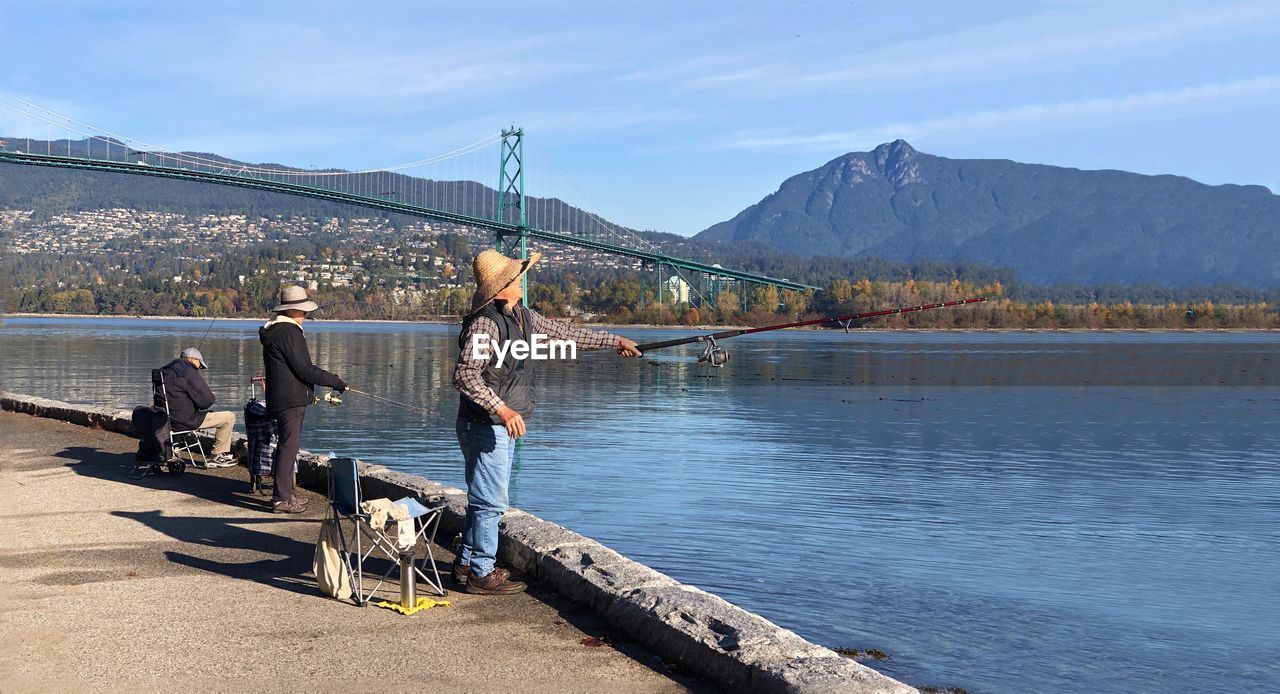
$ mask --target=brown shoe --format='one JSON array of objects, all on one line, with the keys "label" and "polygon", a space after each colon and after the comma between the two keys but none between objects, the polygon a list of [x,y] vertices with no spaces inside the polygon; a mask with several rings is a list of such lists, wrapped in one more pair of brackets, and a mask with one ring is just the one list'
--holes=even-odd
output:
[{"label": "brown shoe", "polygon": [[279,514],[294,514],[303,513],[306,509],[306,502],[296,497],[288,501],[273,503],[271,512]]},{"label": "brown shoe", "polygon": [[466,588],[467,593],[481,595],[508,595],[525,591],[527,587],[523,582],[509,580],[507,576],[502,575],[506,572],[500,569],[496,569],[487,575],[480,577],[473,576],[469,577]]},{"label": "brown shoe", "polygon": [[[452,550],[455,556],[452,566],[452,574],[455,581],[460,585],[465,586],[470,576],[471,570],[469,564],[461,564],[460,560],[462,552],[462,533],[456,535],[452,544]],[[504,569],[495,569],[495,573],[500,572],[501,579],[505,579],[509,577],[509,572]]]},{"label": "brown shoe", "polygon": [[[456,559],[452,566],[453,578],[459,584],[464,586],[467,585],[471,573],[470,564],[459,564]],[[499,568],[495,568],[493,574],[497,574],[504,580],[509,578],[510,574],[507,569]]]}]

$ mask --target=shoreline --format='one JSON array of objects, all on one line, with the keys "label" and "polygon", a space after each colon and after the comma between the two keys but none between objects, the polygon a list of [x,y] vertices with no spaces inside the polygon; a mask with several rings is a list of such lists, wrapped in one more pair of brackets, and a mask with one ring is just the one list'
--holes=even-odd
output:
[{"label": "shoreline", "polygon": [[[265,321],[270,319],[266,316],[256,317],[225,316],[205,317],[159,315],[74,314],[40,313],[15,313],[0,314],[0,322],[7,318],[42,318],[140,320],[166,320],[203,322],[224,321]],[[636,323],[623,324],[602,322],[578,322],[573,325],[589,326],[604,328],[632,328],[686,330],[726,330],[749,329],[753,326],[727,325],[693,325],[640,324]],[[378,319],[342,319],[308,318],[308,321],[318,323],[356,323],[413,325],[417,324],[440,325],[460,325],[461,315],[456,321],[435,319],[423,320]]]},{"label": "shoreline", "polygon": [[[980,328],[973,327],[959,328],[924,327],[874,328],[863,327],[856,330],[865,333],[1132,333],[1268,333],[1280,332],[1280,328],[1256,327],[1250,328],[1181,327],[1141,328]],[[127,320],[160,320],[206,322],[223,321],[268,321],[266,316],[251,317],[229,316],[204,317],[178,316],[30,313],[14,312],[0,315],[0,322],[7,318],[90,319]],[[611,330],[640,329],[710,332],[750,329],[755,326],[731,325],[678,325],[638,323],[624,324],[602,322],[598,323],[575,323],[575,325]],[[349,319],[309,318],[311,322],[326,323],[417,325],[459,325],[459,321],[431,320]],[[787,331],[812,331],[833,330],[838,328],[801,327],[780,329]]]},{"label": "shoreline", "polygon": [[[771,692],[847,692],[851,694],[904,694],[918,690],[824,646],[817,645],[761,616],[626,557],[591,538],[513,507],[507,513],[500,531],[499,560],[584,609],[594,613],[618,631],[664,659],[727,690]],[[436,539],[438,544],[460,531],[466,507],[466,492],[419,476],[357,461],[362,489],[370,497],[439,499],[444,506]],[[0,389],[0,410],[135,437],[129,411],[107,406],[78,405]],[[328,489],[329,457],[299,451],[297,477],[299,486],[321,495]],[[243,453],[246,443],[244,436],[235,436],[232,452]],[[316,589],[315,597],[325,600]]]},{"label": "shoreline", "polygon": [[[576,691],[585,680],[611,690],[671,693],[709,690],[706,680],[674,671],[658,655],[551,591],[538,589],[499,600],[466,594],[445,581],[448,604],[411,617],[322,596],[311,574],[317,526],[328,513],[324,495],[298,489],[311,502],[304,514],[272,515],[266,498],[252,493],[246,467],[186,471],[181,475],[128,479],[136,441],[118,434],[0,410],[0,484],[22,493],[9,496],[0,577],[7,589],[0,601],[7,640],[0,677],[11,692],[323,692],[356,690],[348,684],[388,682],[388,673],[427,672],[435,689],[468,692],[469,683],[486,682],[493,691]],[[394,571],[373,598],[399,602],[399,579]],[[441,570],[454,556],[445,546],[434,544],[432,557]],[[74,512],[49,515],[48,511],[74,498]],[[582,640],[614,636],[597,648],[583,648]],[[434,588],[419,584],[425,597],[439,598]],[[425,543],[415,551],[429,568]],[[387,644],[411,644],[416,647],[388,648]]]}]

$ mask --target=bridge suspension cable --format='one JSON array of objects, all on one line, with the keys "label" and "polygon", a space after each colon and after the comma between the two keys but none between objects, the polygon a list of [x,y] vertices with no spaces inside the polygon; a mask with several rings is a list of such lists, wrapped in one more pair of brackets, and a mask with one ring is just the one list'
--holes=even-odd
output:
[{"label": "bridge suspension cable", "polygon": [[[65,115],[19,97],[0,95],[0,109],[27,119],[27,153],[32,155],[31,122],[43,123],[48,131],[45,147],[47,156],[64,154],[70,158],[172,168],[256,180],[264,180],[375,200],[395,199],[405,204],[458,214],[487,217],[497,201],[486,198],[483,180],[487,180],[493,171],[489,148],[501,140],[500,134],[494,134],[444,153],[384,167],[348,170],[245,164],[165,147],[117,133]],[[52,146],[55,132],[67,136],[65,153]],[[448,171],[438,169],[441,165],[450,167]],[[431,172],[422,171],[432,165]]]},{"label": "bridge suspension cable", "polygon": [[[572,196],[563,193],[525,196],[523,164],[518,169],[519,187],[491,188],[483,182],[494,172],[489,146],[502,143],[502,177],[508,179],[507,138],[513,135],[522,139],[522,131],[512,128],[445,153],[387,167],[347,170],[254,165],[187,152],[178,152],[109,131],[61,114],[21,98],[0,94],[0,109],[26,118],[27,147],[17,152],[12,137],[0,140],[0,162],[124,173],[215,183],[319,199],[497,233],[498,238],[517,236],[523,249],[526,240],[570,246],[640,262],[657,270],[659,297],[665,301],[664,269],[674,272],[703,303],[708,303],[702,284],[715,296],[726,282],[767,284],[783,289],[814,289],[806,285],[666,255],[658,245],[628,229],[612,224],[597,214],[564,202],[569,196],[586,202],[588,197],[564,175],[558,185],[574,190]],[[46,124],[45,154],[32,153],[31,122]],[[448,164],[454,176],[428,176],[407,173],[433,164]],[[66,153],[53,152],[53,130],[67,133]],[[521,215],[513,222],[502,217],[514,198]],[[539,148],[549,168],[562,175],[560,168]],[[72,135],[81,135],[84,139],[76,143]],[[696,272],[699,283],[688,280]]]},{"label": "bridge suspension cable", "polygon": [[[543,161],[554,173],[558,174],[564,185],[573,191],[575,199],[583,202],[576,208],[585,219],[586,224],[577,226],[591,225],[614,237],[626,245],[632,245],[646,248],[658,256],[665,255],[661,247],[633,231],[614,224],[586,208],[586,206],[597,207],[582,190],[576,186],[550,156],[535,143],[531,146],[542,157]],[[708,304],[707,298],[685,270],[675,265],[668,265],[669,269],[681,279],[698,298],[702,304]],[[665,300],[663,294],[668,290],[660,285],[658,300]],[[556,196],[563,200],[570,196],[561,194]]]},{"label": "bridge suspension cable", "polygon": [[355,170],[310,170],[293,167],[266,167],[250,165],[228,166],[228,162],[215,159],[210,159],[112,132],[64,115],[17,97],[8,97],[22,106],[15,106],[0,99],[0,107],[12,112],[85,137],[105,141],[109,138],[120,144],[180,162],[220,169],[233,168],[238,172],[276,176],[315,177],[330,177],[403,171],[456,158],[496,144],[501,138],[499,134],[495,133],[475,142],[445,153],[408,162],[381,167]]}]

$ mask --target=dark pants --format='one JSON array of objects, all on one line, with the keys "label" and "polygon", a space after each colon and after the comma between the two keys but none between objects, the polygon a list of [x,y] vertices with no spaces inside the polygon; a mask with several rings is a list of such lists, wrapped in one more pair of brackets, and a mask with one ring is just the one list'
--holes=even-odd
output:
[{"label": "dark pants", "polygon": [[300,449],[300,437],[306,406],[300,406],[282,410],[275,414],[278,433],[278,443],[275,453],[273,469],[274,482],[273,503],[287,501],[293,498],[295,491],[294,477],[297,455]]}]

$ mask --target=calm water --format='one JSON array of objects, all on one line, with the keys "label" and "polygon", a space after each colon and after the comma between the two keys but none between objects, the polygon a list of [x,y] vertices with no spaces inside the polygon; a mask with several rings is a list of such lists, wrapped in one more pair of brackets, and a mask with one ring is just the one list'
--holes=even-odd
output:
[{"label": "calm water", "polygon": [[[911,334],[830,332],[750,336],[727,342],[735,356],[726,369],[710,369],[677,350],[640,361],[593,354],[574,365],[539,366],[539,404],[514,477],[513,504],[591,536],[676,578],[703,587],[825,645],[883,649],[893,657],[875,667],[915,685],[956,685],[974,692],[1280,691],[1280,464],[1278,334]],[[457,329],[432,325],[307,324],[316,361],[365,390],[428,409],[425,417],[350,394],[341,408],[312,408],[303,437],[306,449],[350,454],[462,487],[462,472],[452,424],[457,398],[449,383]],[[9,319],[0,328],[0,387],[71,401],[126,406],[146,400],[149,370],[201,338],[207,321]],[[217,321],[204,344],[210,382],[224,407],[241,407],[261,363],[255,322]],[[678,333],[631,330],[642,341]]]}]

